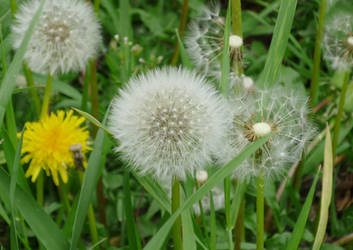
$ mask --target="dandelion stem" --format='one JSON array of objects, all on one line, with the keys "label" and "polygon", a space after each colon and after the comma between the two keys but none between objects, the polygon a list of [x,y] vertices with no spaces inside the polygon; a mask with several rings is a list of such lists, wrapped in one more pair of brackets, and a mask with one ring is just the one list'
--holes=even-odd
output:
[{"label": "dandelion stem", "polygon": [[[241,0],[232,0],[232,5],[231,3],[232,9],[232,28],[233,34],[234,34],[240,37],[243,37],[242,28],[242,17],[241,4]],[[238,74],[238,76],[242,75],[244,70],[243,69],[243,65],[242,61],[236,60],[239,58],[235,57],[234,58],[233,67],[234,71]],[[240,53],[242,53],[242,48],[241,51]]]},{"label": "dandelion stem", "polygon": [[[94,60],[93,59],[90,63],[90,74],[91,92],[92,110],[92,114],[98,121],[99,119],[99,101],[98,97],[99,97],[98,93],[98,89],[96,73],[96,61]],[[98,128],[95,126],[93,126],[93,137],[95,137]]]},{"label": "dandelion stem", "polygon": [[36,184],[36,191],[37,201],[41,207],[42,205],[43,207],[43,193],[44,183],[44,179],[43,172],[40,172],[37,179]]},{"label": "dandelion stem", "polygon": [[338,142],[339,135],[341,123],[342,116],[344,107],[345,99],[349,81],[350,79],[350,72],[346,72],[344,76],[344,78],[341,93],[339,104],[338,111],[336,118],[335,126],[334,128],[334,132],[332,144],[333,159],[335,159],[336,154],[336,150]]},{"label": "dandelion stem", "polygon": [[48,73],[47,85],[46,83],[45,91],[43,99],[42,107],[41,112],[41,119],[48,115],[49,105],[50,101],[50,97],[52,85],[53,77],[49,74]]},{"label": "dandelion stem", "polygon": [[[180,28],[178,30],[181,41],[183,39],[183,35],[185,28],[187,19],[188,5],[188,0],[184,0],[183,3],[182,10],[179,27]],[[179,45],[177,41],[175,44],[175,46],[171,61],[171,65],[174,66],[177,64],[179,56]]]},{"label": "dandelion stem", "polygon": [[230,182],[230,178],[228,175],[224,180],[224,188],[225,206],[225,211],[226,221],[227,229],[231,229],[232,228],[230,216]]},{"label": "dandelion stem", "polygon": [[[98,242],[98,234],[97,229],[95,216],[94,212],[93,207],[94,206],[90,205],[88,211],[88,218],[90,233],[92,240],[93,245],[97,244]],[[81,184],[82,186],[84,176],[84,172],[83,171],[79,171],[79,175]],[[97,247],[94,249],[98,249]]]},{"label": "dandelion stem", "polygon": [[94,0],[94,9],[96,13],[98,13],[100,5],[100,0]]},{"label": "dandelion stem", "polygon": [[[180,205],[180,184],[179,180],[175,177],[173,177],[172,184],[172,213],[174,213],[179,209]],[[173,233],[174,249],[177,250],[182,250],[182,240],[181,221],[181,217],[179,216],[176,220],[173,226]]]},{"label": "dandelion stem", "polygon": [[238,214],[234,231],[234,249],[237,250],[241,250],[241,243],[243,239],[244,231],[244,212],[245,200],[243,196],[242,199],[239,210]]},{"label": "dandelion stem", "polygon": [[317,103],[318,93],[318,86],[320,69],[321,51],[321,47],[323,34],[324,20],[325,18],[326,0],[321,0],[320,10],[319,15],[319,21],[318,28],[315,45],[314,54],[314,59],[312,76],[311,83],[310,91],[311,107],[315,107],[316,103]]},{"label": "dandelion stem", "polygon": [[12,16],[13,20],[15,17],[15,15],[17,11],[17,7],[16,0],[10,0],[10,4]]},{"label": "dandelion stem", "polygon": [[37,93],[35,89],[31,87],[34,87],[34,83],[33,76],[31,71],[28,67],[26,63],[23,63],[23,67],[26,80],[27,84],[30,89],[29,90],[31,96],[33,100],[35,112],[38,118],[39,118],[40,114],[40,101]]},{"label": "dandelion stem", "polygon": [[257,180],[257,187],[256,208],[256,221],[257,225],[256,242],[256,249],[259,250],[263,250],[264,248],[264,179],[262,171],[260,171]]}]

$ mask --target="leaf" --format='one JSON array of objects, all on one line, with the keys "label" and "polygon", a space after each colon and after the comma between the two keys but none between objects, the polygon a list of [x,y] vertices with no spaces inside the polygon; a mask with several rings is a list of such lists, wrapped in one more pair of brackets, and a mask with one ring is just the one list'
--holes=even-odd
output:
[{"label": "leaf", "polygon": [[136,172],[131,171],[134,176],[137,180],[152,197],[158,202],[161,207],[162,208],[170,214],[171,214],[171,201],[168,195],[164,189],[160,186],[158,182],[154,181],[151,177],[147,175],[143,176],[139,176]]},{"label": "leaf", "polygon": [[331,202],[332,191],[333,173],[333,161],[332,144],[330,131],[327,125],[325,145],[324,156],[323,179],[322,177],[322,190],[320,208],[320,217],[318,227],[314,241],[313,250],[319,250],[322,244],[326,231],[327,224],[328,220],[329,207]]},{"label": "leaf", "polygon": [[[14,196],[15,198],[15,203],[16,207],[20,212],[31,228],[33,232],[45,248],[53,250],[61,250],[69,248],[69,244],[64,235],[50,217],[28,193],[24,191],[21,187],[17,185]],[[10,203],[9,191],[10,193],[10,178],[4,170],[0,168],[0,195],[5,203]]]},{"label": "leaf", "polygon": [[182,226],[183,244],[183,249],[193,250],[197,250],[194,233],[193,224],[191,216],[190,209],[186,209],[181,215]]},{"label": "leaf", "polygon": [[15,195],[16,188],[19,169],[20,167],[20,163],[22,146],[24,130],[23,128],[19,142],[16,149],[15,158],[13,164],[11,177],[10,182],[10,198],[11,218],[12,223],[11,224],[11,248],[14,247],[16,248],[14,249],[18,249],[17,233],[16,222]]},{"label": "leaf", "polygon": [[84,117],[93,124],[99,128],[103,129],[104,131],[110,135],[114,135],[113,134],[109,129],[104,126],[94,117],[90,114],[86,112],[80,110],[76,108],[71,108],[74,110]]},{"label": "leaf", "polygon": [[[81,188],[79,199],[75,215],[72,232],[71,244],[70,248],[71,250],[76,249],[77,244],[80,237],[83,226],[88,210],[97,182],[98,178],[97,177],[99,173],[99,168],[101,160],[103,148],[104,137],[105,135],[102,129],[99,129],[94,143],[94,149],[89,158],[83,181]],[[105,122],[110,109],[108,108],[105,116],[104,120]]]},{"label": "leaf", "polygon": [[199,201],[205,195],[214,187],[227,176],[229,176],[238,165],[252,154],[264,144],[270,137],[269,135],[259,139],[252,144],[248,146],[237,156],[227,164],[214,173],[208,180],[208,181],[204,184],[182,204],[182,205],[165,223],[154,236],[144,248],[146,250],[152,250],[161,249],[162,246],[168,235],[170,230],[178,216],[187,209],[190,209],[194,203]]},{"label": "leaf", "polygon": [[2,127],[5,110],[11,97],[13,89],[15,88],[16,81],[16,77],[19,71],[22,66],[22,61],[26,51],[28,45],[32,35],[34,31],[35,26],[38,22],[45,2],[45,0],[42,0],[39,7],[31,21],[28,29],[26,32],[23,40],[15,55],[1,84],[0,91],[0,128]]},{"label": "leaf", "polygon": [[316,185],[318,180],[320,169],[319,169],[316,174],[315,178],[308,194],[305,202],[294,227],[293,232],[290,239],[289,239],[286,250],[297,250],[301,239],[304,232],[305,227],[309,214],[312,203],[314,197]]},{"label": "leaf", "polygon": [[187,53],[183,43],[181,40],[178,30],[175,31],[176,34],[179,46],[181,59],[183,66],[189,69],[193,69],[190,59]]},{"label": "leaf", "polygon": [[233,227],[230,229],[233,229],[235,225],[238,215],[239,209],[241,204],[246,190],[247,184],[244,182],[238,182],[236,188],[233,198],[231,206],[231,212],[232,210],[230,221],[231,219],[230,225]]},{"label": "leaf", "polygon": [[266,61],[264,69],[261,74],[259,80],[260,87],[270,87],[275,83],[278,78],[280,68],[287,46],[291,28],[293,21],[297,3],[297,0],[281,0],[280,10],[277,18],[269,51]]}]

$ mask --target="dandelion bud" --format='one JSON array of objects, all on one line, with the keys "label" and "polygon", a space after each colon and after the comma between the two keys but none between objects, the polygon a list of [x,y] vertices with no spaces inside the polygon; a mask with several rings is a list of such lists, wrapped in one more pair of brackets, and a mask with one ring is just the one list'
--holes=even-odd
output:
[{"label": "dandelion bud", "polygon": [[131,52],[132,52],[134,56],[136,56],[141,53],[143,49],[140,45],[137,44],[135,45],[131,48]]},{"label": "dandelion bud", "polygon": [[198,170],[196,173],[196,179],[199,185],[200,186],[207,181],[208,177],[208,175],[207,171],[203,170]]},{"label": "dandelion bud", "polygon": [[116,150],[121,152],[125,158],[131,162],[131,166],[142,174],[147,173],[153,173],[158,179],[173,176],[184,179],[187,173],[191,173],[203,167],[212,160],[212,156],[222,145],[222,140],[226,130],[225,122],[228,116],[224,100],[206,80],[192,72],[186,70],[174,68],[164,68],[155,71],[151,71],[144,75],[130,80],[125,89],[121,90],[119,97],[115,98],[110,119],[110,127],[115,139],[119,140],[119,146]]},{"label": "dandelion bud", "polygon": [[236,35],[231,35],[229,38],[229,46],[232,48],[236,48],[236,49],[240,48],[243,44],[243,39],[240,37]]},{"label": "dandelion bud", "polygon": [[[44,6],[43,12],[35,29],[24,57],[31,69],[36,72],[45,74],[66,73],[70,71],[75,71],[84,70],[88,61],[96,56],[99,45],[101,42],[100,28],[91,5],[83,1],[75,0],[62,0],[58,1],[52,0],[47,0]],[[22,4],[16,16],[16,20],[12,28],[14,43],[13,41],[13,48],[18,49],[30,24],[32,19],[40,5],[41,0],[31,0]]]},{"label": "dandelion bud", "polygon": [[262,137],[269,134],[271,131],[272,130],[270,125],[268,123],[264,122],[258,122],[260,123],[256,123],[252,126],[254,134],[257,137]]},{"label": "dandelion bud", "polygon": [[120,35],[116,34],[115,33],[114,38],[118,43],[119,40],[119,36]]}]

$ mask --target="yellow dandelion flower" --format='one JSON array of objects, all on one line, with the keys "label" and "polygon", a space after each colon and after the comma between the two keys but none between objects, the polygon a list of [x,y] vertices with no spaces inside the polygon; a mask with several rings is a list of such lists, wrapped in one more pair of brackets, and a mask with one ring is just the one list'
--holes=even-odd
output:
[{"label": "yellow dandelion flower", "polygon": [[[91,150],[87,143],[89,137],[89,133],[86,127],[81,127],[81,124],[86,120],[82,117],[74,116],[72,111],[67,112],[63,111],[59,111],[55,114],[53,113],[37,122],[26,123],[26,129],[24,133],[23,140],[22,155],[23,153],[22,163],[30,163],[29,167],[25,175],[27,178],[31,176],[32,182],[35,182],[42,168],[48,176],[51,175],[55,184],[59,186],[59,174],[63,182],[67,183],[68,179],[67,168],[76,166],[72,150],[69,149],[74,145],[80,145],[80,148],[83,155],[89,150]],[[86,166],[86,159],[82,165]]]}]

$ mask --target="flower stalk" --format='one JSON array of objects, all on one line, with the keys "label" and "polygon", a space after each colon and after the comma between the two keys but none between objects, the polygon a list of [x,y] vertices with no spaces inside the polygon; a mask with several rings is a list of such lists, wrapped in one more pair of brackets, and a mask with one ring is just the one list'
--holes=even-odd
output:
[{"label": "flower stalk", "polygon": [[[177,177],[173,177],[172,182],[172,214],[173,214],[179,209],[180,205],[180,182]],[[182,250],[182,236],[181,221],[181,217],[179,216],[176,220],[173,226],[172,232],[174,244],[174,249],[178,250]]]},{"label": "flower stalk", "polygon": [[315,107],[316,103],[317,103],[318,93],[318,87],[320,71],[321,53],[321,48],[323,36],[324,23],[326,6],[326,0],[321,0],[321,2],[319,14],[319,18],[318,29],[315,43],[314,54],[314,59],[312,75],[311,81],[310,94],[311,107]]},{"label": "flower stalk", "polygon": [[256,242],[256,249],[259,250],[263,250],[264,248],[264,180],[263,171],[260,171],[259,175],[257,179],[257,186],[256,207],[256,221],[257,225]]},{"label": "flower stalk", "polygon": [[[242,38],[243,37],[242,28],[242,15],[241,4],[241,0],[232,0],[232,5],[231,3],[232,11],[232,30],[233,34],[238,36]],[[235,57],[233,59],[233,68],[234,72],[236,72],[238,76],[242,75],[244,71],[243,69],[243,65],[242,61],[236,60],[239,58]],[[240,48],[240,53],[242,53],[242,48]]]},{"label": "flower stalk", "polygon": [[42,107],[41,112],[41,119],[47,116],[48,114],[49,107],[50,101],[50,97],[52,86],[53,76],[50,74],[48,74],[47,82],[46,84],[45,91],[43,99]]}]

